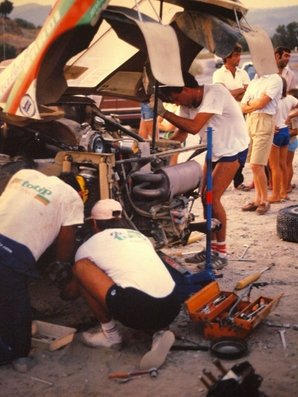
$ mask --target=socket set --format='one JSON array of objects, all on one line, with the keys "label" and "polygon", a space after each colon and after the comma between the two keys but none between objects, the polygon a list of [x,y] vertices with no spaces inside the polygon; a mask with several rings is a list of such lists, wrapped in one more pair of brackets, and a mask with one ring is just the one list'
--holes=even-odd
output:
[{"label": "socket set", "polygon": [[272,298],[260,296],[253,301],[241,299],[242,293],[239,297],[235,292],[221,291],[218,283],[214,281],[190,297],[185,303],[186,308],[191,320],[201,323],[203,327],[204,338],[211,339],[226,337],[232,337],[245,338],[261,321],[265,319],[268,315],[278,304],[283,294]]}]

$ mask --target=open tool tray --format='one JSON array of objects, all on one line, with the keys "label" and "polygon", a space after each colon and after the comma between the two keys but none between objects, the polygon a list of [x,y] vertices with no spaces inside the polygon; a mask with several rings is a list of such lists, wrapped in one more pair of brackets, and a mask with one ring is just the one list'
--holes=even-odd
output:
[{"label": "open tool tray", "polygon": [[273,298],[261,296],[251,303],[249,300],[242,300],[233,292],[220,291],[218,283],[214,281],[192,296],[185,302],[186,308],[191,319],[194,321],[203,323],[203,328],[204,336],[209,339],[225,337],[235,337],[244,338],[276,307],[283,294]]},{"label": "open tool tray", "polygon": [[41,321],[35,320],[33,323],[33,329],[32,336],[31,340],[32,346],[42,349],[53,351],[58,349],[72,342],[76,329],[74,328],[53,324]]}]

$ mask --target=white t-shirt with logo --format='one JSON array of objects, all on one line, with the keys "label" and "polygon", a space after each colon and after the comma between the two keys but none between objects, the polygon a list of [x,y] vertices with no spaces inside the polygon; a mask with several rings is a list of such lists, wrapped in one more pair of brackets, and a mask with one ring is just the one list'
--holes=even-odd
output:
[{"label": "white t-shirt with logo", "polygon": [[119,228],[121,229],[106,229],[94,235],[81,246],[79,248],[75,257],[76,261],[85,258],[89,259],[109,276],[118,285],[122,287],[132,287],[144,292],[154,297],[160,298],[168,295],[173,291],[175,284],[170,274],[161,260],[155,251],[149,239],[140,232],[133,230]]},{"label": "white t-shirt with logo", "polygon": [[212,113],[213,115],[199,132],[202,139],[202,143],[207,143],[206,136],[207,127],[213,128],[212,141],[212,161],[217,161],[223,157],[233,156],[247,149],[249,140],[246,124],[242,113],[238,104],[227,89],[223,85],[217,84],[212,85],[206,84],[204,87],[204,92],[202,102],[198,108],[191,108],[184,106],[180,106],[180,116],[185,118],[194,119],[198,113]]},{"label": "white t-shirt with logo", "polygon": [[84,217],[84,209],[82,200],[76,191],[57,177],[53,176],[47,176],[38,171],[29,169],[25,169],[19,171],[12,176],[0,198],[0,234],[26,246],[31,252],[37,261],[41,255],[54,241],[60,230],[61,226],[69,226],[83,223]]}]

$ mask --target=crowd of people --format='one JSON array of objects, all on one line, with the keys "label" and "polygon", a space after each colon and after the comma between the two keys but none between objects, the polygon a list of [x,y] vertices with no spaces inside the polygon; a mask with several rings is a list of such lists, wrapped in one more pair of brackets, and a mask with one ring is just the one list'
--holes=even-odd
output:
[{"label": "crowd of people", "polygon": [[[274,52],[278,73],[265,75],[257,75],[251,80],[246,72],[239,68],[240,56],[243,48],[237,43],[230,55],[224,58],[224,65],[213,74],[213,84],[199,85],[189,73],[184,74],[185,87],[161,87],[157,109],[159,114],[177,128],[171,138],[184,142],[189,134],[200,135],[202,140],[208,126],[213,128],[213,174],[213,216],[221,222],[222,227],[219,232],[213,233],[211,245],[213,268],[220,269],[227,265],[226,231],[227,221],[226,213],[221,201],[221,196],[233,179],[235,187],[244,190],[256,189],[254,200],[244,205],[242,211],[255,212],[259,215],[265,215],[269,210],[271,204],[288,199],[288,193],[292,190],[291,180],[293,173],[292,169],[293,153],[296,149],[296,118],[298,114],[297,99],[287,91],[296,86],[295,76],[288,66],[291,50],[285,47],[277,47]],[[250,164],[253,180],[248,186],[243,183],[242,170],[246,162]],[[185,260],[190,262],[205,263],[207,252],[203,251]],[[164,102],[179,104],[179,112],[174,113],[165,108]],[[205,181],[202,186],[201,195],[204,207],[204,198],[206,186]],[[272,188],[272,195],[268,195],[268,188]],[[153,109],[153,97],[151,106]]]},{"label": "crowd of people", "polygon": [[[12,363],[15,369],[25,372],[28,368],[31,336],[31,309],[28,285],[31,279],[39,275],[35,264],[50,245],[55,245],[55,266],[65,266],[70,273],[63,297],[70,299],[82,296],[97,319],[100,327],[83,333],[80,340],[87,345],[94,347],[121,348],[122,336],[117,326],[117,321],[129,327],[149,331],[153,336],[167,328],[179,313],[182,303],[178,296],[177,285],[148,238],[139,232],[130,228],[123,219],[121,204],[113,199],[100,200],[92,208],[90,220],[94,234],[75,251],[75,227],[84,222],[84,210],[81,188],[76,178],[62,173],[60,177],[47,176],[34,169],[24,169],[12,176],[0,198],[0,364]],[[284,47],[277,48],[274,53],[279,73],[268,75],[256,76],[251,81],[246,72],[240,70],[239,65],[242,48],[237,44],[231,53],[224,59],[224,65],[213,75],[213,84],[200,85],[190,73],[184,72],[185,87],[160,87],[158,102],[155,106],[159,115],[157,137],[162,132],[172,139],[183,143],[188,134],[195,135],[199,134],[202,140],[206,140],[206,126],[213,129],[212,166],[213,195],[212,215],[222,226],[211,233],[211,260],[213,269],[220,270],[228,264],[226,239],[227,235],[227,215],[221,199],[225,191],[232,182],[237,190],[250,190],[244,183],[242,172],[246,162],[250,164],[255,192],[255,199],[242,207],[242,211],[254,211],[259,215],[265,215],[269,210],[271,204],[287,199],[292,188],[293,158],[297,146],[298,118],[298,103],[295,76],[288,66],[291,50]],[[142,117],[139,134],[147,139],[152,139],[154,103],[152,99],[142,104]],[[205,264],[208,253],[204,250],[186,258],[186,262]],[[206,191],[207,167],[206,162],[203,167],[203,180],[200,190],[204,213],[206,209]],[[269,184],[273,194],[268,195]]]}]

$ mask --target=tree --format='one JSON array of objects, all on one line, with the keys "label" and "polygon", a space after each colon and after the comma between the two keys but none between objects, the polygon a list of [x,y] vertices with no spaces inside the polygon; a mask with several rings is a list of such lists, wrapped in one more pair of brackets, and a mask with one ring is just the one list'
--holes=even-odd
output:
[{"label": "tree", "polygon": [[283,25],[279,25],[277,28],[275,33],[272,38],[272,42],[274,47],[283,46],[285,46],[293,50],[296,47],[298,47],[298,23],[296,22],[292,22],[287,25],[288,26]]},{"label": "tree", "polygon": [[12,2],[8,0],[4,0],[4,1],[0,3],[0,14],[5,18],[7,18],[7,15],[11,13],[13,9],[13,4]]}]

